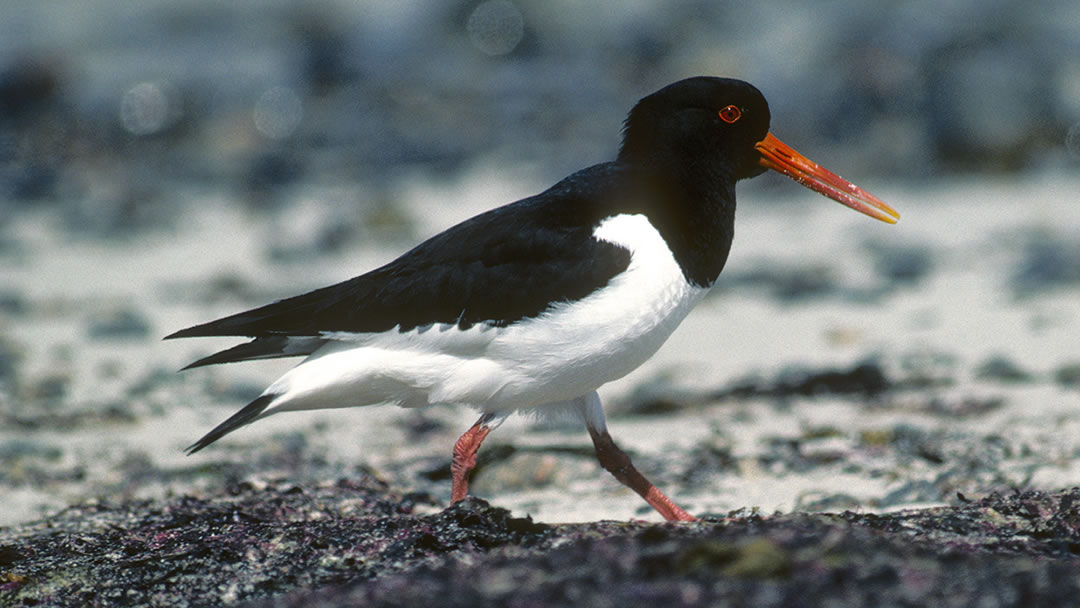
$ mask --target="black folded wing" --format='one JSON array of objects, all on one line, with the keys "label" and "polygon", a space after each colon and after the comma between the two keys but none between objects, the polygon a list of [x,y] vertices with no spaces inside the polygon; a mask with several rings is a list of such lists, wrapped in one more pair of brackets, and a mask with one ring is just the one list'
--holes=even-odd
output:
[{"label": "black folded wing", "polygon": [[[597,224],[610,214],[611,204],[608,199],[618,181],[618,170],[608,165],[597,165],[567,178],[544,193],[489,211],[459,224],[417,246],[389,264],[350,280],[170,334],[167,338],[210,336],[247,336],[256,338],[322,336],[330,332],[369,333],[393,330],[405,331],[433,324],[453,324],[464,330],[476,324],[503,326],[539,315],[555,303],[576,301],[601,288],[629,265],[630,251],[592,236]],[[207,360],[204,364],[264,356],[252,356]]]}]

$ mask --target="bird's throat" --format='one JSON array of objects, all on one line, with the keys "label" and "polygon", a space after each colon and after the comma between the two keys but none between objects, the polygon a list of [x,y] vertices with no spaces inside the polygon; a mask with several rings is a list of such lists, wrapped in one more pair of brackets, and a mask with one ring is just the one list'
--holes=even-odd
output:
[{"label": "bird's throat", "polygon": [[[686,176],[675,179],[659,179],[654,172],[640,184],[645,197],[652,202],[645,213],[669,245],[675,258],[683,269],[685,277],[690,284],[708,288],[715,282],[727,260],[734,234],[735,200],[734,179],[719,174]],[[683,167],[682,171],[693,171],[696,167]],[[662,175],[672,175],[666,171]]]}]

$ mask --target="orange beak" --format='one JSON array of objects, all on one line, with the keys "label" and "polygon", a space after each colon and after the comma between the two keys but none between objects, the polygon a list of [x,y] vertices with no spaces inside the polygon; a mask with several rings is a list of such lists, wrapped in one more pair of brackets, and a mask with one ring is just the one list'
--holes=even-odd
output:
[{"label": "orange beak", "polygon": [[759,162],[761,166],[777,171],[793,179],[802,185],[873,218],[892,224],[899,220],[900,214],[875,196],[808,159],[769,133],[763,140],[757,143],[755,147],[761,155]]}]

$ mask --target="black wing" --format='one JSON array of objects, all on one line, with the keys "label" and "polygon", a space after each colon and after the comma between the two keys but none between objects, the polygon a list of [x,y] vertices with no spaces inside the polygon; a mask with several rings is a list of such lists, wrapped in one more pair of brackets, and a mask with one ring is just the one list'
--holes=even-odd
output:
[{"label": "black wing", "polygon": [[[595,166],[570,176],[542,194],[483,213],[442,232],[382,267],[344,282],[173,333],[166,338],[209,336],[250,336],[265,341],[272,336],[315,337],[327,332],[381,332],[397,328],[402,331],[437,323],[454,324],[463,329],[479,323],[503,326],[538,315],[556,303],[581,299],[608,283],[610,279],[627,268],[631,254],[624,248],[593,238],[594,227],[614,209],[611,198],[619,181],[619,169],[609,164]],[[264,353],[260,356],[209,358],[203,364],[270,356]]]}]

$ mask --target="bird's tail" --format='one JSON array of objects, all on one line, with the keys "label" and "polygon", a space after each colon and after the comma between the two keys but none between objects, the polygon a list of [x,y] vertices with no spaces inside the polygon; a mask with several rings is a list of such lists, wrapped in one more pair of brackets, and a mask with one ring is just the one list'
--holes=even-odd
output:
[{"label": "bird's tail", "polygon": [[257,337],[249,342],[240,344],[200,359],[184,367],[181,371],[203,366],[224,363],[311,355],[327,341],[316,337],[273,336]]},{"label": "bird's tail", "polygon": [[190,455],[204,448],[229,433],[257,419],[279,395],[273,394],[264,394],[255,399],[239,411],[218,425],[192,445],[186,449],[186,453]]}]

